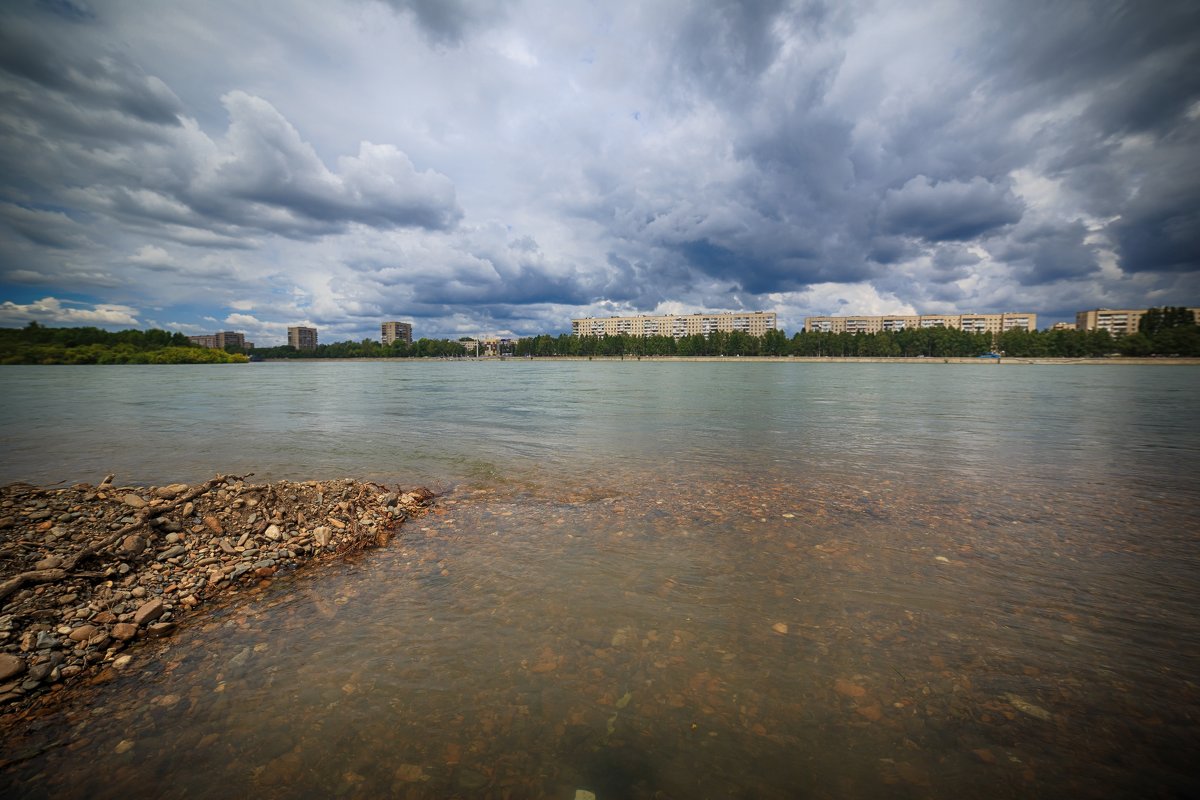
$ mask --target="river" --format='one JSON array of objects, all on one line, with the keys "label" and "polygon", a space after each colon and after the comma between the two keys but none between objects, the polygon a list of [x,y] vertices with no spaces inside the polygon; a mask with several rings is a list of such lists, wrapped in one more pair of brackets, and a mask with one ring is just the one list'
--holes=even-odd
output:
[{"label": "river", "polygon": [[131,670],[31,725],[1,748],[0,794],[27,797],[575,797],[583,789],[601,798],[1181,797],[1200,793],[1194,754],[1200,704],[1200,367],[751,363],[730,362],[331,362],[161,367],[4,367],[0,372],[1,482],[96,482],[112,471],[120,484],[157,484],[252,472],[257,480],[353,477],[441,492],[436,513],[410,523],[387,549],[283,579],[196,618],[167,643],[140,643]]}]

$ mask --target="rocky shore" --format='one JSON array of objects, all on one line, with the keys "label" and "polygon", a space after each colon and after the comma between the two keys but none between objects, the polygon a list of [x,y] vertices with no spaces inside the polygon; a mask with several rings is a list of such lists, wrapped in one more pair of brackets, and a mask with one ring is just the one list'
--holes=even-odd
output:
[{"label": "rocky shore", "polygon": [[424,488],[404,492],[357,480],[251,483],[240,477],[219,475],[202,484],[117,488],[109,475],[100,485],[80,484],[65,488],[40,488],[20,483],[0,488],[0,714],[17,711],[41,695],[87,677],[122,668],[130,660],[121,651],[139,637],[169,637],[182,618],[205,604],[304,564],[383,545],[406,519],[424,514],[434,495]]}]

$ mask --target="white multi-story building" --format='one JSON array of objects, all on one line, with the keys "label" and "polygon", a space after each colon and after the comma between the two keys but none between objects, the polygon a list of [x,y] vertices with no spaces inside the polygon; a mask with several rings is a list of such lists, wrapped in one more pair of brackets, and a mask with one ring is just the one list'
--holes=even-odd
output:
[{"label": "white multi-story building", "polygon": [[898,332],[910,328],[953,328],[975,333],[1001,333],[1015,328],[1032,331],[1037,329],[1037,314],[1021,312],[1019,313],[942,315],[891,315],[869,316],[822,316],[806,317],[805,332],[852,333]]},{"label": "white multi-story building", "polygon": [[756,311],[752,312],[726,312],[722,313],[651,316],[647,315],[579,318],[572,320],[572,334],[578,336],[606,336],[623,335],[639,337],[670,336],[676,339],[691,335],[707,335],[714,332],[740,331],[753,336],[761,336],[776,328],[777,316],[775,312]]}]

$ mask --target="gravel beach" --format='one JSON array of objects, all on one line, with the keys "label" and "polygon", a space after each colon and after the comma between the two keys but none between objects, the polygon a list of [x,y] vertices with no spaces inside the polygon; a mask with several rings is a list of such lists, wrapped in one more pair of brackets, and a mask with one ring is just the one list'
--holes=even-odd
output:
[{"label": "gravel beach", "polygon": [[132,639],[171,636],[179,622],[211,602],[271,579],[278,573],[385,544],[406,519],[423,515],[435,495],[424,488],[402,490],[354,480],[252,483],[242,477],[219,475],[202,484],[129,487],[113,486],[111,475],[96,486],[84,483],[62,488],[13,484],[0,488],[0,715],[11,720],[49,693],[126,665],[122,651]]}]

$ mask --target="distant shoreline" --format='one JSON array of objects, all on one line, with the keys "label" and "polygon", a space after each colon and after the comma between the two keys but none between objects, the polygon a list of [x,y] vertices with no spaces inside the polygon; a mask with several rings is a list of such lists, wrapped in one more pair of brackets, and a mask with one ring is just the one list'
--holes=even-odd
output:
[{"label": "distant shoreline", "polygon": [[434,361],[502,362],[507,361],[560,362],[629,362],[782,363],[815,364],[861,363],[932,365],[936,364],[1013,365],[1141,365],[1164,366],[1200,366],[1200,358],[1180,357],[1113,357],[1091,358],[1049,357],[1003,357],[998,359],[977,357],[806,357],[784,356],[548,356],[522,357],[404,358],[323,358],[265,359],[256,363],[369,362],[419,363]]}]

